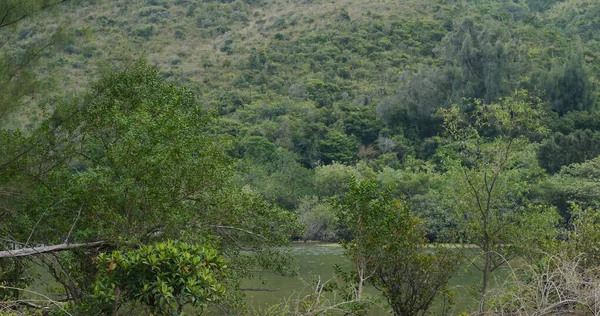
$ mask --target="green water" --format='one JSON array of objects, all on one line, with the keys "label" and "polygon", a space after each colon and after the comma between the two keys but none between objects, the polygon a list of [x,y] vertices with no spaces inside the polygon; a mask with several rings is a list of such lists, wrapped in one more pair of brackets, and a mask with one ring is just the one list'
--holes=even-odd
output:
[{"label": "green water", "polygon": [[334,277],[334,266],[337,264],[346,269],[350,268],[350,264],[343,256],[343,248],[334,244],[294,243],[293,252],[295,261],[294,263],[298,270],[299,276],[295,278],[279,276],[273,273],[259,273],[255,279],[243,282],[242,287],[247,288],[264,290],[266,291],[246,291],[246,296],[248,304],[253,307],[260,309],[271,305],[280,303],[285,299],[299,295],[305,295],[310,293],[312,289],[307,285],[316,277],[320,277],[322,281],[326,281]]},{"label": "green water", "polygon": [[[307,295],[313,291],[308,285],[314,278],[319,277],[324,281],[334,277],[334,267],[337,263],[345,269],[350,269],[352,264],[343,256],[344,250],[337,244],[294,243],[292,249],[299,275],[298,277],[284,277],[271,273],[258,273],[254,279],[244,281],[241,288],[252,289],[245,292],[247,304],[258,314],[269,306],[281,303],[287,299]],[[451,310],[450,315],[455,315],[461,312],[468,312],[477,310],[477,302],[470,293],[474,291],[476,285],[481,279],[481,273],[471,265],[465,265],[456,271],[449,284],[449,289],[455,292],[454,299],[456,303]],[[57,287],[58,285],[49,274],[38,266],[34,266],[34,272],[40,277],[30,289],[51,297],[57,296],[47,290],[51,287]],[[366,293],[380,298],[381,303],[370,312],[371,316],[389,315],[383,297],[373,288],[367,288]],[[496,272],[492,281],[492,286],[506,279],[508,272],[504,269]],[[442,315],[440,305],[437,301],[431,309],[431,315]],[[40,298],[26,293],[25,297]],[[468,252],[474,250],[462,249],[469,256]]]},{"label": "green water", "polygon": [[[293,250],[296,265],[299,271],[299,278],[292,278],[279,276],[272,273],[260,273],[256,279],[244,281],[242,287],[250,290],[245,292],[248,304],[253,308],[260,311],[270,305],[281,303],[288,298],[294,298],[308,294],[312,290],[306,285],[318,275],[324,281],[334,277],[334,265],[338,264],[347,269],[352,265],[343,257],[343,250],[339,245],[307,243],[294,243]],[[478,304],[472,294],[477,284],[481,279],[481,273],[471,265],[466,264],[457,270],[449,283],[449,290],[454,291],[454,297],[455,305],[451,307],[450,315],[477,310]],[[508,273],[506,269],[494,272],[492,286],[505,280]],[[374,309],[370,315],[390,315],[385,307],[381,306]],[[431,315],[442,315],[440,302],[436,302],[431,310]],[[380,297],[375,289],[369,288],[366,293]],[[463,249],[468,255],[474,250]],[[385,305],[385,300],[381,297],[381,305]],[[262,291],[254,291],[258,288]]]}]

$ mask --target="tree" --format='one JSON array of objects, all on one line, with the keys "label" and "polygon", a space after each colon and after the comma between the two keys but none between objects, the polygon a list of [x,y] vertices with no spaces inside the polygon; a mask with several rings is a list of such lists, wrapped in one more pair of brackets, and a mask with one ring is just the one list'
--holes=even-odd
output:
[{"label": "tree", "polygon": [[0,187],[7,202],[2,223],[3,239],[27,248],[42,244],[48,245],[80,243],[85,247],[62,252],[54,256],[40,258],[64,287],[68,300],[80,300],[92,291],[91,285],[97,274],[90,260],[100,251],[96,248],[86,249],[85,245],[97,247],[100,240],[105,248],[122,251],[167,239],[210,245],[230,260],[233,271],[229,286],[234,287],[241,276],[248,274],[250,265],[258,264],[270,269],[282,271],[284,259],[275,248],[286,243],[297,230],[295,218],[291,213],[272,206],[254,192],[237,188],[232,184],[233,162],[226,152],[227,140],[210,132],[213,119],[187,90],[165,82],[154,68],[140,61],[124,72],[111,75],[99,81],[83,100],[64,105],[55,111],[54,115],[29,136],[5,133],[10,142],[2,149],[16,147],[14,151],[1,151],[0,156]]},{"label": "tree", "polygon": [[551,173],[555,173],[560,171],[561,167],[577,163],[581,163],[596,157],[600,154],[600,132],[593,132],[589,130],[577,130],[567,135],[565,135],[559,132],[555,133],[550,137],[544,141],[538,150],[537,157],[541,166]]},{"label": "tree", "polygon": [[380,129],[382,129],[372,107],[359,106],[347,109],[348,115],[344,120],[344,125],[346,133],[354,136],[363,144],[372,144],[377,140]]},{"label": "tree", "polygon": [[315,167],[315,174],[314,187],[319,197],[327,197],[340,196],[347,191],[347,185],[352,177],[356,177],[360,175],[354,167],[341,164],[336,162],[328,165]]},{"label": "tree", "polygon": [[[312,194],[313,188],[313,174],[312,170],[304,168],[297,160],[297,156],[289,151],[281,147],[276,149],[272,143],[268,142],[266,146],[263,141],[252,142],[254,143],[247,142],[245,147],[253,149],[245,151],[246,158],[239,163],[239,171],[235,182],[240,186],[249,185],[268,200],[274,202],[278,205],[289,210],[296,208],[299,205],[301,197]],[[265,139],[258,136],[257,139]]]},{"label": "tree", "polygon": [[[446,157],[445,166],[448,170],[447,198],[456,209],[459,228],[468,242],[478,246],[483,260],[482,266],[477,266],[482,272],[482,281],[479,291],[484,300],[490,281],[491,273],[515,255],[524,239],[530,242],[524,246],[530,249],[532,237],[541,241],[553,237],[553,227],[558,219],[553,209],[531,206],[526,197],[533,181],[541,174],[524,135],[545,133],[547,129],[539,123],[543,113],[541,102],[522,91],[493,104],[484,104],[477,100],[472,119],[467,119],[456,106],[442,112],[446,131],[458,148],[458,155]],[[495,131],[496,138],[488,141],[482,134],[491,129]],[[481,303],[481,312],[485,307],[484,301]],[[540,232],[538,228],[549,228]]]},{"label": "tree", "polygon": [[297,211],[299,215],[299,220],[305,227],[305,231],[303,235],[303,240],[328,241],[336,241],[336,234],[337,219],[333,210],[332,209],[330,204],[315,197],[304,197],[301,201]]},{"label": "tree", "polygon": [[354,136],[348,136],[344,133],[334,129],[329,129],[326,134],[324,139],[319,142],[319,150],[324,164],[330,164],[334,162],[349,163],[353,161],[357,155],[359,147],[359,143]]},{"label": "tree", "polygon": [[561,171],[541,183],[538,190],[538,197],[542,200],[557,207],[561,215],[568,221],[572,215],[572,202],[583,208],[596,208],[600,203],[600,184],[598,180],[600,176],[600,156],[585,162],[572,164],[568,166],[564,166]]},{"label": "tree", "polygon": [[439,55],[446,61],[446,68],[454,70],[456,80],[447,83],[451,87],[451,100],[458,102],[457,97],[479,98],[488,103],[495,101],[500,97],[518,86],[516,80],[520,80],[520,73],[524,71],[526,64],[523,59],[525,47],[520,44],[502,22],[490,18],[482,19],[478,17],[467,17],[455,23],[454,29],[445,36],[438,50]]},{"label": "tree", "polygon": [[421,68],[418,72],[411,76],[404,74],[401,78],[403,84],[394,96],[385,98],[376,104],[376,109],[377,115],[391,128],[401,129],[404,136],[412,141],[436,135],[440,128],[441,123],[439,119],[433,115],[439,108],[446,107],[451,100],[453,92],[449,88],[449,82],[459,82],[462,78],[456,78],[454,72],[450,69],[430,68]]},{"label": "tree", "polygon": [[571,111],[585,111],[590,112],[595,109],[596,97],[585,63],[583,49],[578,38],[574,49],[570,52],[565,62],[555,64],[545,80],[546,94],[548,101],[551,103],[552,109],[559,113],[559,115],[563,115]]},{"label": "tree", "polygon": [[511,34],[512,30],[506,27],[504,23],[490,17],[484,19],[480,16],[469,16],[455,21],[451,31],[447,32],[434,52],[442,60],[442,65],[437,67],[422,67],[413,74],[406,72],[400,78],[402,84],[394,97],[385,98],[378,103],[376,108],[378,116],[391,128],[401,129],[405,137],[413,141],[417,141],[434,136],[443,131],[441,122],[435,114],[438,109],[447,108],[453,103],[461,103],[464,98],[477,98],[486,103],[493,102],[513,89],[519,87],[520,81],[527,65],[523,57],[527,55],[526,48],[516,40],[519,36]]},{"label": "tree", "polygon": [[407,202],[392,199],[389,191],[380,192],[377,182],[368,179],[358,184],[353,178],[348,192],[335,202],[341,227],[348,232],[341,235],[347,237],[341,242],[355,270],[358,302],[362,299],[365,283],[370,282],[383,292],[395,315],[422,315],[429,309],[436,295],[442,291],[459,262],[459,253],[439,247],[427,249],[428,243],[425,237],[424,222],[420,219],[411,216]]},{"label": "tree", "polygon": [[[229,170],[230,159],[226,155],[221,144],[202,131],[206,129],[211,117],[202,114],[191,93],[158,79],[158,72],[150,66],[139,64],[127,72],[114,75],[99,82],[81,104],[69,104],[57,109],[52,118],[29,138],[29,142],[38,141],[24,150],[30,150],[20,161],[7,161],[2,171],[7,172],[19,167],[19,173],[5,185],[13,185],[19,182],[32,184],[22,193],[25,214],[32,219],[42,218],[47,225],[39,226],[34,230],[23,230],[31,233],[30,243],[56,243],[62,241],[120,239],[135,241],[147,239],[156,229],[164,234],[193,217],[195,205],[204,208],[211,203],[195,195],[201,192],[217,194],[224,186]],[[76,220],[78,230],[69,234],[71,224]],[[3,158],[12,159],[9,152]]]},{"label": "tree", "polygon": [[36,85],[39,85],[34,67],[37,61],[49,47],[58,46],[67,38],[60,27],[51,36],[47,36],[22,47],[6,45],[11,42],[11,37],[15,32],[16,26],[23,21],[39,12],[69,1],[70,0],[5,0],[0,3],[0,118],[4,118],[9,113],[19,107],[21,98],[27,95],[32,95]]}]

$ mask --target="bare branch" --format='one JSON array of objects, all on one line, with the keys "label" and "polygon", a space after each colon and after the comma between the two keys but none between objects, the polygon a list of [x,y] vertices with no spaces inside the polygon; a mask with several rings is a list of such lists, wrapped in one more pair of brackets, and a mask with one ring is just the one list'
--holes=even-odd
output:
[{"label": "bare branch", "polygon": [[74,221],[70,229],[66,238],[65,239],[64,243],[68,243],[68,241],[75,226],[81,214],[81,213],[83,206],[83,202],[79,209],[77,216]]},{"label": "bare branch", "polygon": [[0,289],[8,289],[21,291],[39,296],[43,297],[45,299],[49,302],[55,305],[63,312],[68,315],[73,315],[69,313],[59,304],[59,303],[44,295],[36,292],[25,289],[24,289],[13,287],[2,285],[0,285]]},{"label": "bare branch", "polygon": [[79,243],[69,244],[67,243],[49,246],[45,246],[25,248],[14,250],[0,251],[0,259],[8,258],[21,257],[35,255],[45,253],[56,252],[68,250],[78,248],[90,248],[100,246],[104,244],[104,241],[94,241],[96,242],[83,243]]},{"label": "bare branch", "polygon": [[65,200],[63,199],[46,208],[32,229],[32,230],[29,235],[27,240],[25,243],[25,245],[29,244],[30,241],[37,227],[41,221],[42,219],[50,208],[55,206],[61,203],[61,202]]}]

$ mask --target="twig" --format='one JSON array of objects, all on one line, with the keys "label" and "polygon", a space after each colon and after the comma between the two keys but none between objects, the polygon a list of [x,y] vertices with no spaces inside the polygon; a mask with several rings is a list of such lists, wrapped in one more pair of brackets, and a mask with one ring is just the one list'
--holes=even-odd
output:
[{"label": "twig", "polygon": [[1,285],[0,284],[0,288],[7,289],[22,291],[28,293],[40,296],[44,298],[49,302],[55,305],[63,312],[68,315],[72,316],[73,315],[68,312],[57,302],[42,294],[32,291],[25,289]]},{"label": "twig", "polygon": [[79,209],[77,216],[74,221],[69,231],[67,236],[64,241],[64,243],[68,243],[68,241],[75,226],[80,216],[84,203],[82,203]]}]

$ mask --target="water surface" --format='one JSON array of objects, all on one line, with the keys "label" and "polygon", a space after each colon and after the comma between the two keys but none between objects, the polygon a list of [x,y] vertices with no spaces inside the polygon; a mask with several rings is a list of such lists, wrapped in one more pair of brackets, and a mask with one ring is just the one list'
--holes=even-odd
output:
[{"label": "water surface", "polygon": [[[335,278],[334,268],[336,264],[347,270],[351,268],[351,264],[344,256],[344,251],[342,247],[336,244],[300,243],[293,243],[292,251],[299,274],[298,278],[284,277],[271,273],[259,273],[255,279],[244,281],[242,287],[251,290],[246,291],[247,301],[250,306],[256,310],[263,310],[270,305],[278,304],[291,299],[311,293],[310,282],[319,278],[323,281]],[[481,279],[481,272],[468,263],[458,268],[449,283],[448,289],[454,292],[455,305],[451,307],[449,314],[454,315],[464,312],[473,311],[477,309],[478,304],[473,294],[476,290],[477,285]],[[367,288],[367,294],[374,295],[380,298],[382,306],[373,309],[370,315],[377,316],[390,314],[385,306],[385,299],[373,288]],[[506,269],[501,269],[493,274],[492,286],[504,281],[508,273]],[[441,300],[438,300],[431,309],[431,315],[442,315]],[[466,252],[466,256],[473,256],[475,249],[466,248],[458,250]]]}]

